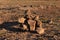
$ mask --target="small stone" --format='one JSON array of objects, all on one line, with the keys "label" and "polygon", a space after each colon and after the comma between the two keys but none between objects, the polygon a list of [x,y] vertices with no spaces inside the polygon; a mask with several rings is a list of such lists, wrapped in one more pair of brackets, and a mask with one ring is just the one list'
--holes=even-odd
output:
[{"label": "small stone", "polygon": [[23,24],[23,28],[24,30],[28,30],[27,25]]},{"label": "small stone", "polygon": [[37,28],[36,32],[37,31],[38,32],[36,33],[43,34],[45,33],[45,29],[43,28]]},{"label": "small stone", "polygon": [[21,17],[23,18],[19,18],[18,21],[20,23],[24,23],[25,19],[26,18]]}]

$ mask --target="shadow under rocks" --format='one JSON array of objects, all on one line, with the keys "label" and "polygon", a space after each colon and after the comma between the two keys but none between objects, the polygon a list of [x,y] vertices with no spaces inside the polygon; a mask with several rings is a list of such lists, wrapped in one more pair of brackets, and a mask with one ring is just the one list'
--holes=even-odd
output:
[{"label": "shadow under rocks", "polygon": [[[18,22],[6,22],[0,25],[0,30],[2,30],[3,28],[9,31],[12,31],[12,32],[30,32],[30,33],[38,33],[35,31],[24,30],[22,29],[22,24]],[[12,26],[19,25],[19,28],[16,28]],[[17,26],[16,27],[17,27]]]},{"label": "shadow under rocks", "polygon": [[35,34],[39,34],[35,31],[30,31],[28,32]]},{"label": "shadow under rocks", "polygon": [[16,28],[12,27],[12,26],[20,24],[21,27],[21,23],[15,22],[6,22],[0,25],[0,31],[3,27],[4,28],[9,31],[18,32],[26,32],[26,30],[24,30],[21,28]]}]

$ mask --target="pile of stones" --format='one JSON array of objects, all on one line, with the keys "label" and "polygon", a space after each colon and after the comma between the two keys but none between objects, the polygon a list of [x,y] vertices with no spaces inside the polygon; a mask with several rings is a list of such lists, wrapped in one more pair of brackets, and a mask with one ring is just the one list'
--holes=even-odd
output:
[{"label": "pile of stones", "polygon": [[27,12],[25,17],[18,18],[18,22],[21,23],[22,23],[23,27],[24,30],[35,31],[40,34],[44,34],[46,29],[42,27],[43,24],[39,17],[39,15],[32,14],[30,10],[27,11],[29,12]]}]

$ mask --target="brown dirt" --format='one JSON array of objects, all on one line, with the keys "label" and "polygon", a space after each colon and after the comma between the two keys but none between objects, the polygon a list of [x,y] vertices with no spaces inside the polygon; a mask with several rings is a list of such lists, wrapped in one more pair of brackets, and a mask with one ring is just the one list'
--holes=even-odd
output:
[{"label": "brown dirt", "polygon": [[[34,6],[30,8],[35,8],[37,9],[33,10],[30,11],[36,15],[39,15],[40,16],[40,20],[43,21],[43,28],[47,28],[48,30],[45,31],[45,34],[41,35],[35,32],[36,31],[31,32],[26,30],[22,30],[22,26],[21,28],[22,25],[18,22],[17,21],[18,18],[20,17],[24,17],[26,13],[27,9],[24,9],[25,8],[29,8],[29,6],[27,7],[26,5],[22,6],[21,5],[19,6],[11,6],[13,5],[9,6],[8,4],[8,8],[6,5],[1,8],[0,9],[0,18],[3,18],[4,20],[3,19],[4,23],[2,24],[0,24],[0,40],[60,40],[60,7],[58,7],[54,5],[43,5],[43,9],[42,6],[42,5],[38,7],[34,7]],[[50,24],[44,22],[51,19],[52,17],[53,19],[54,24]],[[22,7],[23,9],[21,9]]]}]

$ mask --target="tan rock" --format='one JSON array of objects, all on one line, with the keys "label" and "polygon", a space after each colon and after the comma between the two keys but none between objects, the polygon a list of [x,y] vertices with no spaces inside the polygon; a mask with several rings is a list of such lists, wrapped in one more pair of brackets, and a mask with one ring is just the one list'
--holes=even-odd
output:
[{"label": "tan rock", "polygon": [[42,28],[43,24],[39,19],[38,23],[40,28]]},{"label": "tan rock", "polygon": [[43,34],[45,33],[45,30],[42,26],[43,24],[39,19],[38,21],[39,29],[38,27],[36,31],[38,32],[36,33]]},{"label": "tan rock", "polygon": [[49,23],[50,24],[54,24],[53,19],[52,17]]},{"label": "tan rock", "polygon": [[0,24],[3,24],[4,20],[3,18],[0,18]]},{"label": "tan rock", "polygon": [[43,23],[39,20],[38,22],[39,28],[37,28],[36,32],[37,30],[37,33],[41,34],[41,35],[45,33],[45,30],[47,30],[47,28],[43,28]]},{"label": "tan rock", "polygon": [[35,20],[39,20],[39,15],[36,15],[36,16]]},{"label": "tan rock", "polygon": [[37,33],[41,34],[41,35],[45,33],[45,29],[43,28],[39,28],[35,31],[37,31]]},{"label": "tan rock", "polygon": [[23,28],[24,30],[28,30],[27,25],[23,24]]},{"label": "tan rock", "polygon": [[23,18],[18,18],[18,22],[20,23],[24,23],[25,19],[26,18],[21,17]]},{"label": "tan rock", "polygon": [[28,20],[28,24],[30,25],[30,30],[33,31],[35,30],[35,27],[36,21],[32,20]]},{"label": "tan rock", "polygon": [[43,24],[41,20],[37,20],[37,23],[39,27],[42,27]]}]

